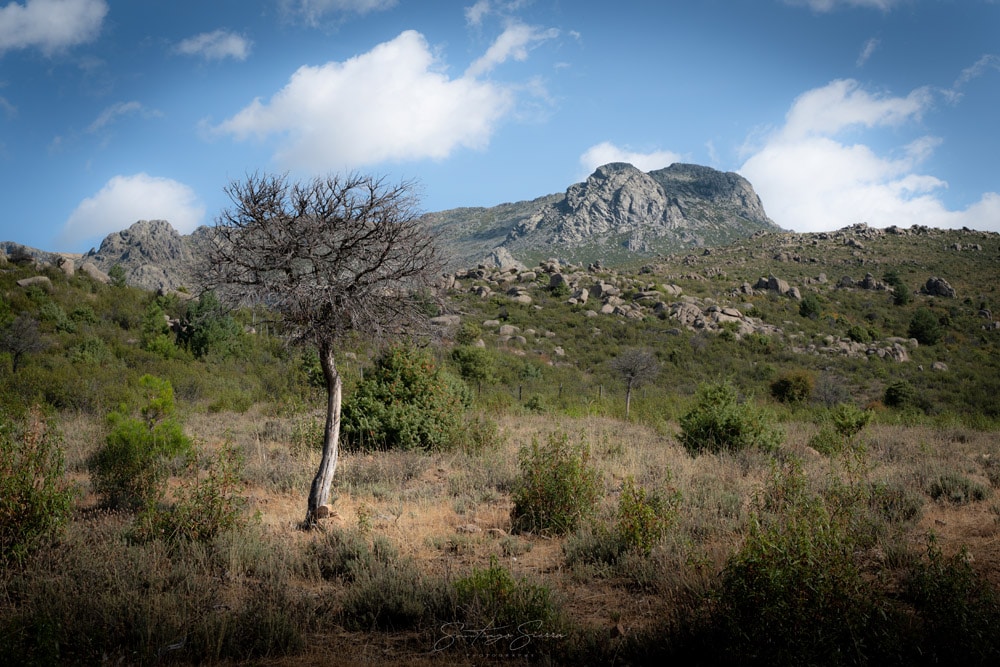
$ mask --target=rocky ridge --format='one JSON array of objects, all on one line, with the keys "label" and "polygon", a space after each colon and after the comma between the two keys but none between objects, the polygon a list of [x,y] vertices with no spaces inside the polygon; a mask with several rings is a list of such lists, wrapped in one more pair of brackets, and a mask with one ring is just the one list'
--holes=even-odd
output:
[{"label": "rocky ridge", "polygon": [[584,182],[570,186],[564,194],[490,208],[466,208],[427,214],[424,219],[455,250],[453,267],[477,263],[501,249],[524,263],[554,255],[571,262],[614,262],[695,247],[728,243],[760,231],[778,231],[777,225],[767,217],[762,204],[752,185],[738,174],[721,172],[701,165],[679,164],[646,173],[627,163],[611,163],[600,167]]}]

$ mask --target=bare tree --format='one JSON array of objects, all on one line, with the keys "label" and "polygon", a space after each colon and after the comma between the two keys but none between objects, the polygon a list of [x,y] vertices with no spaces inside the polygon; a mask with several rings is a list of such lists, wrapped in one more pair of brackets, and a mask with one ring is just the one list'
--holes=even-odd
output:
[{"label": "bare tree", "polygon": [[659,373],[660,367],[656,357],[648,351],[630,348],[611,361],[611,367],[622,378],[626,386],[626,418],[629,418],[632,390],[656,378]]},{"label": "bare tree", "polygon": [[46,350],[46,343],[42,338],[38,328],[38,323],[33,319],[22,314],[15,319],[0,331],[0,349],[10,353],[12,364],[12,372],[17,373],[25,356]]},{"label": "bare tree", "polygon": [[383,178],[356,174],[318,178],[306,183],[291,183],[286,176],[253,174],[225,188],[233,204],[219,215],[202,273],[203,285],[214,290],[222,302],[239,305],[263,305],[279,315],[294,341],[317,346],[328,395],[322,459],[309,493],[305,525],[314,526],[319,508],[327,504],[338,457],[341,411],[342,384],[336,361],[336,344],[353,331],[374,339],[400,333],[419,316],[419,290],[428,285],[441,264],[435,240],[419,224],[412,182],[388,185]]}]

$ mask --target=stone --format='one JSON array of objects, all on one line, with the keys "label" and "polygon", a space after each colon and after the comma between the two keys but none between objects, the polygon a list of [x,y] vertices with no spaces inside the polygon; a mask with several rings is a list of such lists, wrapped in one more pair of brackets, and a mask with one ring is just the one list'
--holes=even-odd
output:
[{"label": "stone", "polygon": [[505,324],[499,327],[498,334],[502,336],[512,336],[517,334],[521,331],[517,326]]},{"label": "stone", "polygon": [[51,280],[46,276],[34,276],[29,278],[19,279],[16,283],[19,287],[26,288],[35,285],[42,286],[49,289],[52,285]]},{"label": "stone", "polygon": [[956,295],[954,288],[944,279],[936,277],[930,277],[927,281],[924,287],[924,293],[933,296],[938,296],[948,298],[954,298]]},{"label": "stone", "polygon": [[523,305],[531,305],[533,301],[531,296],[523,293],[516,296],[511,299],[514,303],[517,303]]},{"label": "stone", "polygon": [[943,372],[947,372],[949,369],[948,365],[944,362],[940,361],[937,361],[932,364],[931,369],[934,371]]},{"label": "stone", "polygon": [[461,317],[458,315],[442,315],[436,317],[430,318],[429,322],[434,326],[445,327],[457,327],[461,322]]},{"label": "stone", "polygon": [[501,326],[501,321],[493,319],[495,320],[485,320],[482,325],[483,327],[490,328],[495,328]]},{"label": "stone", "polygon": [[82,264],[80,271],[96,281],[106,284],[110,283],[110,278],[107,273],[100,270],[93,262],[87,261]]}]

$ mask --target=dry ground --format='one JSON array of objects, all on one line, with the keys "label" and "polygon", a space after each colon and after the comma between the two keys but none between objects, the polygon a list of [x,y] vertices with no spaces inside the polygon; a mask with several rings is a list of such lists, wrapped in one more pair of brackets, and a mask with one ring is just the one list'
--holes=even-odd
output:
[{"label": "dry ground", "polygon": [[[709,585],[740,541],[742,524],[774,466],[773,458],[752,453],[690,457],[671,436],[637,424],[599,418],[578,419],[526,416],[500,418],[500,447],[483,452],[342,454],[334,485],[335,515],[313,533],[299,531],[310,477],[318,464],[318,452],[296,441],[294,421],[252,411],[247,414],[190,415],[186,428],[206,450],[232,444],[244,453],[249,508],[258,514],[268,542],[303,546],[326,530],[355,529],[390,540],[403,558],[411,558],[428,574],[457,578],[489,565],[494,556],[517,576],[552,587],[568,620],[614,637],[652,627],[670,611],[673,599]],[[606,489],[602,517],[612,516],[623,480],[629,475],[649,490],[679,490],[682,498],[677,522],[667,543],[654,552],[666,579],[642,588],[611,574],[567,566],[565,537],[511,534],[509,491],[518,474],[517,452],[534,440],[544,441],[554,431],[588,442]],[[1000,462],[998,434],[959,429],[871,426],[861,435],[868,453],[855,459],[821,457],[806,446],[817,427],[810,424],[790,424],[778,461],[800,456],[811,485],[820,490],[834,477],[901,482],[922,494],[923,512],[906,536],[917,548],[933,532],[947,554],[966,546],[977,572],[1000,585],[1000,537],[997,498],[961,505],[933,501],[925,492],[930,481],[944,472],[954,472],[990,488],[989,469]],[[455,652],[432,653],[428,635],[351,632],[342,629],[311,637],[306,653],[266,662],[280,665],[473,664],[478,660]],[[101,429],[82,420],[66,424],[68,466],[73,476],[86,486],[85,460]],[[298,585],[309,595],[338,597],[338,583],[303,579]],[[91,493],[81,498],[81,517],[98,502]]]}]

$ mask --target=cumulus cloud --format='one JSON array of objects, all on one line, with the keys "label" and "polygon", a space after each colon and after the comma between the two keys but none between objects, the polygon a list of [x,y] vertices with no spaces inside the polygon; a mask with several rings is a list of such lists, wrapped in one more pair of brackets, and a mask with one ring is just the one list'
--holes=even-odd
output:
[{"label": "cumulus cloud", "polygon": [[0,96],[0,108],[8,118],[13,118],[17,116],[18,111],[17,107],[12,104],[4,97]]},{"label": "cumulus cloud", "polygon": [[225,30],[214,30],[216,31],[199,34],[181,41],[175,48],[177,52],[186,55],[200,56],[208,60],[219,60],[230,58],[241,61],[246,60],[251,50],[252,42],[245,37]]},{"label": "cumulus cloud", "polygon": [[158,111],[148,109],[137,101],[130,101],[115,104],[103,110],[93,122],[87,128],[87,133],[95,133],[112,123],[120,117],[129,115],[135,113],[139,113],[146,117],[157,117],[163,115]]},{"label": "cumulus cloud", "polygon": [[330,15],[358,14],[362,15],[370,12],[387,10],[397,5],[397,0],[281,0],[281,5],[286,13],[293,16],[300,17],[308,23],[314,25],[318,24]]},{"label": "cumulus cloud", "polygon": [[473,62],[466,71],[466,76],[475,77],[492,71],[496,66],[503,63],[512,58],[517,61],[523,61],[527,59],[529,50],[540,43],[558,36],[558,29],[541,29],[516,22],[512,22],[489,48],[485,54]]},{"label": "cumulus cloud", "polygon": [[682,160],[682,156],[671,151],[656,151],[645,153],[632,151],[626,148],[621,148],[610,142],[603,142],[587,149],[580,158],[580,162],[588,175],[598,167],[613,162],[623,162],[631,164],[641,170],[646,172],[666,167],[674,163]]},{"label": "cumulus cloud", "polygon": [[108,10],[105,0],[27,0],[24,4],[13,2],[0,9],[0,54],[8,50],[37,47],[46,55],[96,39]]},{"label": "cumulus cloud", "polygon": [[277,161],[287,168],[314,171],[350,169],[389,160],[442,159],[458,147],[485,148],[497,124],[513,106],[513,95],[508,89],[467,76],[453,79],[444,74],[422,35],[409,30],[365,53],[343,62],[330,62],[320,66],[303,66],[293,74],[286,86],[265,102],[259,98],[213,129],[217,133],[227,134],[239,140],[278,137]]},{"label": "cumulus cloud", "polygon": [[846,79],[807,92],[795,100],[786,116],[785,125],[765,137],[762,145],[756,147],[739,171],[751,181],[767,207],[769,216],[781,226],[803,232],[831,230],[862,221],[877,226],[921,224],[941,228],[971,227],[981,229],[997,228],[1000,196],[989,192],[979,202],[962,211],[949,211],[937,195],[948,184],[933,176],[919,173],[921,165],[928,159],[941,140],[926,135],[883,156],[863,143],[845,143],[841,137],[847,132],[898,125],[919,119],[933,101],[926,89],[919,89],[904,97],[872,94],[862,89],[857,82]]},{"label": "cumulus cloud", "polygon": [[900,3],[900,0],[785,0],[786,4],[794,6],[806,6],[817,12],[828,12],[841,7],[856,7],[878,9],[885,12],[890,10],[896,5]]},{"label": "cumulus cloud", "polygon": [[165,219],[181,233],[190,233],[203,221],[206,210],[193,190],[188,186],[170,179],[150,176],[143,172],[129,176],[116,176],[109,180],[99,192],[81,202],[68,218],[59,237],[59,242],[71,246],[102,238],[108,234],[122,230],[138,220]]}]

